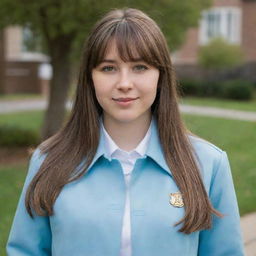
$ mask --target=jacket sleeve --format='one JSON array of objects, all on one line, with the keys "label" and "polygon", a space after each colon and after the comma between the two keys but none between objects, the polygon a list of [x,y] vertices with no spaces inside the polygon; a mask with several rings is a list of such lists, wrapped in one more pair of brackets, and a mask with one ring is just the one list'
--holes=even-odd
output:
[{"label": "jacket sleeve", "polygon": [[237,256],[244,256],[242,237],[241,238],[240,219],[236,196],[233,183],[229,162],[227,157],[226,152],[222,151],[220,159],[213,173],[213,177],[211,183],[209,194],[210,199],[213,207],[224,215],[222,218],[213,216],[212,228],[207,230],[200,231],[199,242],[199,247],[198,256],[224,256],[228,255]]},{"label": "jacket sleeve", "polygon": [[17,209],[15,215],[7,244],[7,256],[42,256],[51,255],[51,232],[49,222],[49,218],[36,215],[35,214],[33,220],[27,212],[25,205],[25,196],[27,188],[33,177],[38,170],[40,166],[44,159],[44,155],[40,155],[40,150],[36,149],[31,158],[29,165],[28,175],[27,176],[25,182],[19,201]]}]

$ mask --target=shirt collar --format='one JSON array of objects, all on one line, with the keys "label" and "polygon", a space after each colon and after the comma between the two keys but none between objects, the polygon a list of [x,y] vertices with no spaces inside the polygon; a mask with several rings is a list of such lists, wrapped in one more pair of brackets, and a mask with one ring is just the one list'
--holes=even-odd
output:
[{"label": "shirt collar", "polygon": [[[103,132],[104,136],[105,153],[105,157],[111,160],[113,154],[117,151],[125,151],[121,149],[120,149],[113,140],[105,129],[102,121],[101,123],[101,128]],[[136,152],[140,156],[144,156],[146,152],[150,137],[151,131],[152,121],[151,123],[146,134],[142,140],[137,146],[137,147],[129,152],[128,153],[130,154]]]},{"label": "shirt collar", "polygon": [[[170,175],[172,176],[171,171],[168,166],[166,162],[158,134],[158,130],[157,123],[154,117],[153,116],[151,123],[150,135],[149,137],[148,146],[145,154],[153,160]],[[102,125],[100,128],[100,138],[98,147],[95,155],[92,162],[89,167],[90,168],[101,156],[106,155],[107,155],[105,145],[105,141],[103,127]]]}]

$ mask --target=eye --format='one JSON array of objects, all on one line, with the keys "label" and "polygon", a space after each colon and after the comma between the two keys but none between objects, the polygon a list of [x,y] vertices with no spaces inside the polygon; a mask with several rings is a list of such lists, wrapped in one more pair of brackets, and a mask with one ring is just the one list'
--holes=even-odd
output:
[{"label": "eye", "polygon": [[137,65],[133,68],[137,71],[143,71],[148,69],[148,67],[144,65]]},{"label": "eye", "polygon": [[101,71],[106,72],[110,72],[114,70],[114,67],[112,66],[105,66],[101,68]]}]

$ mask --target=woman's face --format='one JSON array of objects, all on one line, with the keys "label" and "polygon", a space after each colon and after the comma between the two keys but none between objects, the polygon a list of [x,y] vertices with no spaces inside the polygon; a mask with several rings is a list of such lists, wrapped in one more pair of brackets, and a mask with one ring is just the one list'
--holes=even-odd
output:
[{"label": "woman's face", "polygon": [[139,59],[134,62],[123,62],[120,58],[115,43],[112,43],[108,49],[104,59],[92,72],[92,79],[93,81],[97,99],[103,110],[104,119],[108,118],[114,121],[123,122],[130,122],[135,121],[140,118],[147,120],[151,114],[151,106],[155,100],[159,75],[159,71],[156,67],[151,66]]}]

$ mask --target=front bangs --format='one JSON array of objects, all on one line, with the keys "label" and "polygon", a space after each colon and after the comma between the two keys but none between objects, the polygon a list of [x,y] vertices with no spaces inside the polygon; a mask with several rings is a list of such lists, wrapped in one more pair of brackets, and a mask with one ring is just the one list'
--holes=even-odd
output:
[{"label": "front bangs", "polygon": [[102,62],[105,57],[108,48],[111,44],[116,43],[117,49],[119,56],[124,62],[135,61],[138,59],[140,59],[145,62],[154,67],[159,68],[159,63],[157,59],[157,55],[156,50],[153,43],[148,36],[137,24],[133,24],[127,21],[125,22],[121,22],[116,25],[112,30],[110,34],[103,39],[97,56],[96,65]]}]

